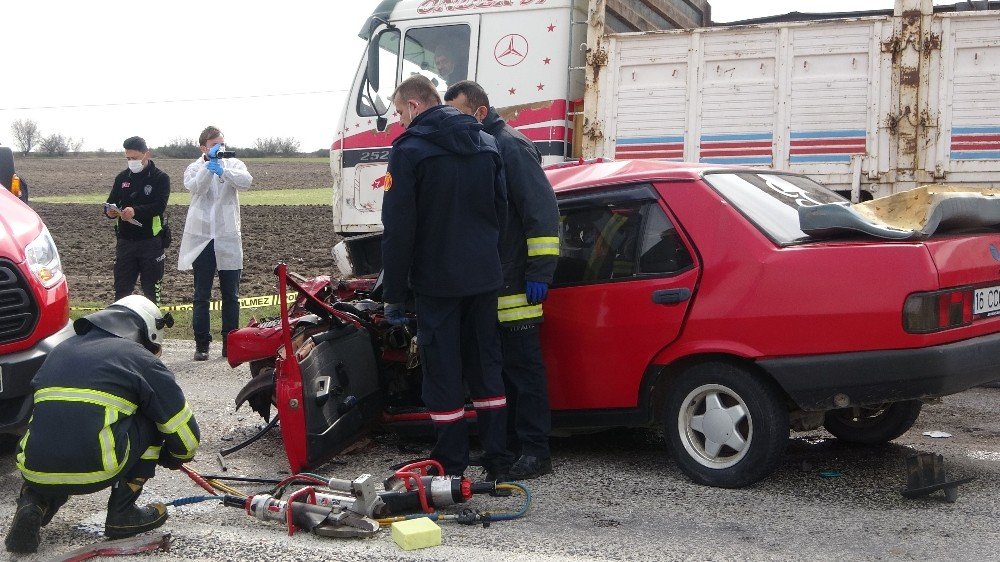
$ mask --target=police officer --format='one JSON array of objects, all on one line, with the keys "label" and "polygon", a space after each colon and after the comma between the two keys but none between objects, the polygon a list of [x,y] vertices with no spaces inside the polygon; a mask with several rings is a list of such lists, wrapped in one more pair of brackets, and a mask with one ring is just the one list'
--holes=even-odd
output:
[{"label": "police officer", "polygon": [[509,471],[509,478],[516,480],[529,479],[552,472],[548,436],[551,426],[545,367],[542,358],[539,330],[543,317],[542,303],[545,299],[555,271],[559,254],[559,214],[554,192],[541,167],[541,155],[532,142],[505,122],[490,104],[485,90],[474,81],[461,81],[449,88],[444,96],[447,103],[483,123],[485,131],[495,138],[503,159],[508,197],[508,216],[501,252],[504,269],[504,287],[500,293],[498,308],[503,357],[503,376],[520,454]]},{"label": "police officer", "polygon": [[143,138],[134,135],[123,142],[128,168],[116,176],[107,203],[116,205],[117,209],[108,209],[104,212],[109,218],[118,219],[115,226],[117,237],[114,277],[115,300],[119,300],[133,293],[137,279],[141,282],[142,293],[150,300],[159,305],[162,278],[164,273],[165,223],[164,215],[170,194],[169,176],[157,167],[150,157],[150,153]]},{"label": "police officer", "polygon": [[32,381],[34,409],[26,435],[20,442],[16,463],[24,478],[14,519],[5,541],[8,552],[35,552],[40,542],[40,532],[70,495],[89,494],[111,486],[104,534],[110,538],[124,538],[161,526],[168,516],[162,502],[138,508],[135,503],[147,479],[152,477],[157,463],[173,470],[194,457],[200,438],[199,427],[172,373],[158,360],[165,327],[173,325],[171,316],[164,317],[151,301],[140,295],[126,296],[107,308],[74,321],[75,335],[51,352]]},{"label": "police officer", "polygon": [[484,465],[491,479],[504,479],[512,459],[506,448],[506,401],[500,369],[500,347],[496,321],[497,291],[503,286],[499,250],[501,230],[506,220],[506,198],[501,158],[494,141],[473,118],[443,104],[432,82],[419,74],[402,81],[391,98],[406,131],[393,142],[385,183],[382,215],[385,313],[389,322],[404,323],[403,310],[408,283],[415,297],[421,358],[424,371],[422,395],[438,436],[430,458],[440,461],[448,474],[461,475],[470,463],[465,408],[464,374],[476,412]]}]

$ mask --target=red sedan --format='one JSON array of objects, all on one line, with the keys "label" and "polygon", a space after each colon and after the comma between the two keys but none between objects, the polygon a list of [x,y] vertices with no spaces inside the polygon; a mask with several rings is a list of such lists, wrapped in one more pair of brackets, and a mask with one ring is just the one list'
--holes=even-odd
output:
[{"label": "red sedan", "polygon": [[[823,427],[842,440],[861,443],[884,443],[905,433],[918,417],[923,399],[955,393],[1000,376],[1000,233],[947,208],[937,233],[909,231],[863,217],[842,198],[805,177],[780,172],[646,161],[620,161],[568,165],[547,171],[560,203],[560,260],[547,302],[542,332],[554,427],[561,431],[621,426],[644,427],[663,424],[668,445],[681,470],[698,483],[724,487],[746,486],[769,474],[780,462],[790,431]],[[293,419],[287,403],[305,403],[304,422],[281,424],[293,470],[314,464],[342,445],[372,412],[381,412],[382,422],[401,425],[426,418],[418,399],[419,365],[406,351],[407,336],[378,328],[377,287],[374,293],[360,292],[355,307],[328,295],[329,311],[357,331],[370,332],[375,360],[351,363],[336,384],[345,398],[325,416],[311,416],[310,388],[328,366],[358,353],[359,339],[343,335],[344,345],[325,360],[303,357],[278,363],[275,394],[282,420]],[[978,222],[1000,223],[1000,212],[987,205]]]}]

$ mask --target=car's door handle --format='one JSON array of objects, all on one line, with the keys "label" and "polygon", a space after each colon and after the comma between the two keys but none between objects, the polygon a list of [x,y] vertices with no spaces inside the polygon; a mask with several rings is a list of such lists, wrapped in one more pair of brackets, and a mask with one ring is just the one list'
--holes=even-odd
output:
[{"label": "car's door handle", "polygon": [[677,288],[675,289],[667,289],[654,291],[652,294],[652,301],[656,304],[676,304],[690,299],[691,295],[690,289],[686,288]]}]

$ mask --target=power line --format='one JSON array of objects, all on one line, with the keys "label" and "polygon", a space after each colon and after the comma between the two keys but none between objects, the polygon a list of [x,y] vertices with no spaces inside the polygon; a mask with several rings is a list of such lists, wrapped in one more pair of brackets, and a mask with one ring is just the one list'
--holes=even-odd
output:
[{"label": "power line", "polygon": [[348,91],[348,89],[328,90],[267,94],[221,97],[195,98],[167,100],[132,101],[124,102],[65,105],[35,106],[0,108],[0,111],[31,110],[60,109],[69,109],[124,106],[181,103],[212,101],[224,101],[246,99],[281,97],[322,94],[339,93]]}]

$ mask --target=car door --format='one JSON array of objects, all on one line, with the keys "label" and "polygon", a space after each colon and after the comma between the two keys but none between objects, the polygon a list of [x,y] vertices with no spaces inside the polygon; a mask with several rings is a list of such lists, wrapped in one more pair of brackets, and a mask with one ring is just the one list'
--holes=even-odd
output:
[{"label": "car door", "polygon": [[695,254],[651,185],[644,184],[560,197],[560,256],[552,288],[544,305],[545,319],[542,329],[543,350],[548,375],[550,400],[553,411],[636,408],[642,379],[653,356],[679,336],[700,274]]}]

